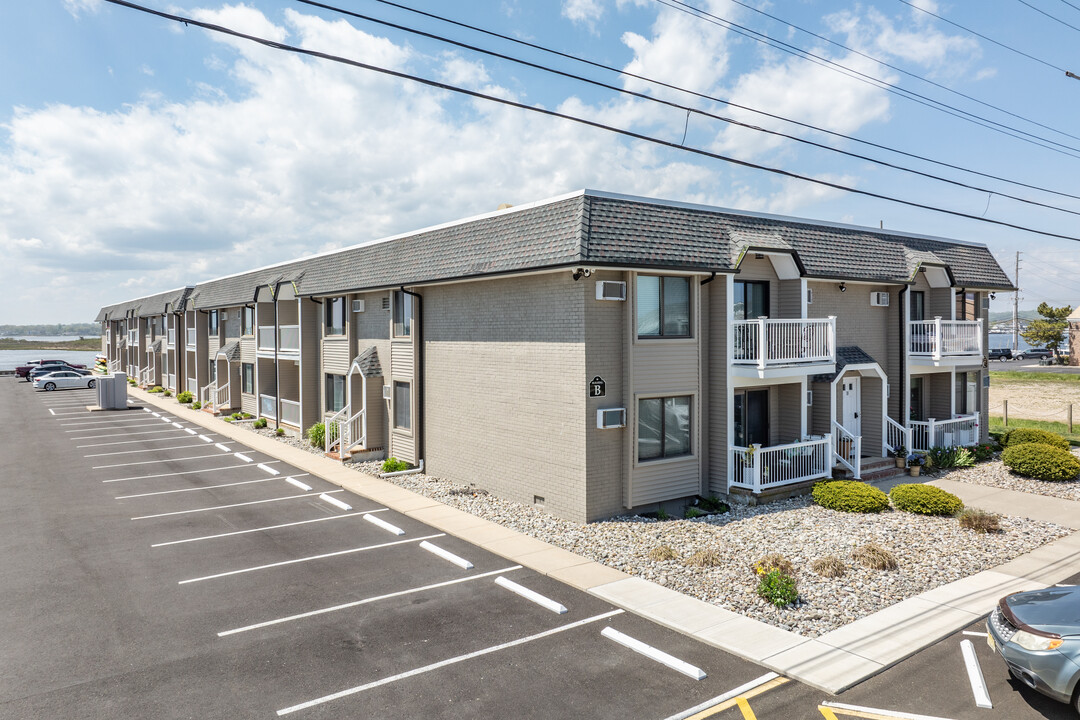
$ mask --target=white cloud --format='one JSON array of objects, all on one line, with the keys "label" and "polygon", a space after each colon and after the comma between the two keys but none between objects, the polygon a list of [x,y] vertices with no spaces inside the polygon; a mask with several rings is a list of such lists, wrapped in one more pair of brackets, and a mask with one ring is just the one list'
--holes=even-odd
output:
[{"label": "white cloud", "polygon": [[573,22],[584,24],[591,28],[594,27],[596,22],[602,17],[604,10],[602,0],[563,0],[561,11],[562,15]]},{"label": "white cloud", "polygon": [[76,17],[84,13],[92,14],[98,12],[104,4],[102,0],[63,0],[64,7],[70,14]]}]

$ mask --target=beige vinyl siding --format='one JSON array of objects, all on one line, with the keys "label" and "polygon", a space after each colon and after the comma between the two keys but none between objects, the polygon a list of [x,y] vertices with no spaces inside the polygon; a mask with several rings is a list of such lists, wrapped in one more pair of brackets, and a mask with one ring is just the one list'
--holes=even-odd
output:
[{"label": "beige vinyl siding", "polygon": [[321,369],[321,339],[322,306],[310,300],[301,300],[299,311],[301,330],[301,410],[302,428],[306,429],[320,421],[321,415],[323,387]]},{"label": "beige vinyl siding", "polygon": [[333,374],[344,375],[348,373],[349,365],[351,361],[349,344],[347,336],[328,338],[324,337],[322,343],[322,368],[324,374]]},{"label": "beige vinyl siding", "polygon": [[785,444],[801,440],[801,420],[805,399],[803,395],[800,383],[786,383],[775,387],[774,395],[777,400],[777,413],[771,417],[771,422],[777,429],[778,436],[775,440],[775,444]]},{"label": "beige vinyl siding", "polygon": [[634,481],[632,502],[635,507],[696,495],[700,492],[700,464],[697,457],[692,456],[684,459],[674,460],[660,460],[637,464],[634,469]]},{"label": "beige vinyl siding", "polygon": [[[584,309],[587,293],[595,293],[593,282],[572,280],[569,271],[437,286],[422,289],[425,345],[425,460],[431,473],[462,483],[473,483],[502,497],[529,505],[543,497],[545,511],[582,523],[588,519],[586,505],[586,464],[587,383]],[[392,373],[396,379],[400,371],[395,355]],[[384,356],[382,369],[389,375],[392,371]]]},{"label": "beige vinyl siding", "polygon": [[730,420],[728,408],[728,399],[731,391],[728,382],[727,344],[729,331],[728,320],[728,309],[727,276],[719,275],[711,282],[701,287],[702,326],[707,325],[707,331],[702,336],[703,356],[707,364],[708,400],[703,417],[707,417],[707,427],[702,429],[702,437],[708,439],[707,448],[708,492],[715,494],[727,492],[728,438]]},{"label": "beige vinyl siding", "polygon": [[778,281],[778,308],[772,317],[789,319],[802,317],[802,297],[801,280],[788,280]]},{"label": "beige vinyl siding", "polygon": [[247,394],[241,393],[241,410],[256,416],[258,415],[259,403],[256,396]]},{"label": "beige vinyl siding", "polygon": [[880,378],[864,373],[861,379],[861,418],[862,452],[863,456],[877,457],[883,455],[882,422],[882,386]]},{"label": "beige vinyl siding", "polygon": [[[625,367],[626,363],[628,302],[595,300],[595,286],[602,281],[626,281],[626,273],[605,271],[596,273],[584,283],[585,351],[585,380],[590,381],[595,377],[603,378],[607,395],[597,398],[587,396],[583,421],[586,445],[586,514],[589,519],[608,517],[622,512],[625,495],[623,480],[627,475],[629,450],[633,445],[633,426],[616,429],[598,429],[596,419],[598,409],[626,408],[628,421],[634,414],[626,401]],[[581,392],[586,393],[587,385],[582,385]]]},{"label": "beige vinyl siding", "polygon": [[830,394],[832,390],[831,383],[818,382],[808,384],[813,396],[808,419],[808,432],[812,435],[823,435],[832,432],[831,423],[832,418],[830,414]]},{"label": "beige vinyl siding", "polygon": [[421,430],[419,423],[421,419],[418,415],[418,388],[415,378],[415,354],[414,341],[419,328],[413,317],[413,337],[405,340],[394,340],[391,344],[391,365],[390,376],[385,383],[393,388],[393,382],[406,382],[410,384],[409,390],[411,430],[402,430],[393,427],[394,407],[394,398],[390,402],[390,444],[389,451],[396,457],[412,463],[418,463],[416,437]]},{"label": "beige vinyl siding", "polygon": [[251,336],[245,336],[240,339],[241,361],[245,363],[254,363],[256,358],[256,347],[255,338]]},{"label": "beige vinyl siding", "polygon": [[952,415],[952,406],[954,394],[954,390],[951,371],[925,375],[924,393],[927,397],[927,418],[933,418],[937,420],[950,419]]},{"label": "beige vinyl siding", "polygon": [[[386,448],[387,438],[387,428],[386,403],[382,397],[383,378],[379,377],[367,378],[366,413],[367,438],[365,447],[369,449],[378,448]],[[359,381],[358,385],[362,393],[363,383]],[[358,408],[354,407],[353,412],[357,412]]]},{"label": "beige vinyl siding", "polygon": [[414,373],[414,352],[413,343],[409,341],[394,340],[391,344],[390,350],[391,354],[391,374],[395,379],[402,380],[408,380],[412,378]]}]

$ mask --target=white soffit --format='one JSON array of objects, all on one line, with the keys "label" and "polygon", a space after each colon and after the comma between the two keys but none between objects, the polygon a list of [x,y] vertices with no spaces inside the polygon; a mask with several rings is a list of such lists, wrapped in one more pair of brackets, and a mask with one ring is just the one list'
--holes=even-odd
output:
[{"label": "white soffit", "polygon": [[944,267],[936,266],[925,266],[925,275],[927,282],[931,288],[937,288],[950,287],[951,284],[947,273]]},{"label": "white soffit", "polygon": [[790,280],[800,278],[800,272],[792,254],[785,253],[771,254],[767,255],[779,280]]}]

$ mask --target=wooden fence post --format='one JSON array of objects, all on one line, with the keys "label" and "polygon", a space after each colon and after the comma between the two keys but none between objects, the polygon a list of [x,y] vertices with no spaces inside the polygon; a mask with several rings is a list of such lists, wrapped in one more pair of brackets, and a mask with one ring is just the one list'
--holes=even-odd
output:
[{"label": "wooden fence post", "polygon": [[1004,398],[1003,403],[1003,424],[1007,429],[1008,423],[1008,400]]},{"label": "wooden fence post", "polygon": [[1073,434],[1073,405],[1071,402],[1068,406],[1068,430],[1069,434]]}]

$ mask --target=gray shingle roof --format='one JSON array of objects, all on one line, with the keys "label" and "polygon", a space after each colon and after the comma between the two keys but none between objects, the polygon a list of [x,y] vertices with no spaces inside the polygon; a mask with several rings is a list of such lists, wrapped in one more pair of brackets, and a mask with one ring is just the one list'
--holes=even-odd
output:
[{"label": "gray shingle roof", "polygon": [[834,373],[830,374],[822,374],[811,376],[811,382],[831,382],[842,373],[845,367],[849,365],[864,365],[877,363],[875,360],[858,346],[842,346],[836,348],[836,369]]},{"label": "gray shingle roof", "polygon": [[224,356],[228,362],[233,363],[240,362],[241,354],[240,342],[237,340],[232,340],[221,346],[215,355],[215,357],[220,357]]},{"label": "gray shingle roof", "polygon": [[95,322],[101,322],[107,319],[115,319],[125,316],[130,312],[134,312],[136,316],[143,317],[163,314],[167,304],[175,308],[181,305],[192,290],[192,286],[186,287],[134,299],[101,308],[96,318]]},{"label": "gray shingle roof", "polygon": [[382,377],[383,373],[379,359],[376,346],[370,346],[356,357],[352,362],[352,365],[358,367],[363,376],[368,378],[375,377]]},{"label": "gray shingle roof", "polygon": [[148,346],[147,351],[149,353],[160,353],[162,349],[163,342],[163,338],[158,338],[156,339]]},{"label": "gray shingle roof", "polygon": [[[577,265],[694,269],[719,272],[736,272],[739,254],[752,249],[794,252],[809,277],[888,282],[909,282],[919,264],[946,264],[959,286],[1007,290],[1013,285],[986,247],[928,237],[697,206],[585,191],[538,203],[431,228],[385,240],[200,283],[187,294],[198,308],[232,307],[253,302],[257,288],[292,280],[301,295],[321,295]],[[98,317],[121,315],[127,306],[156,305],[145,298],[103,308]]]}]

